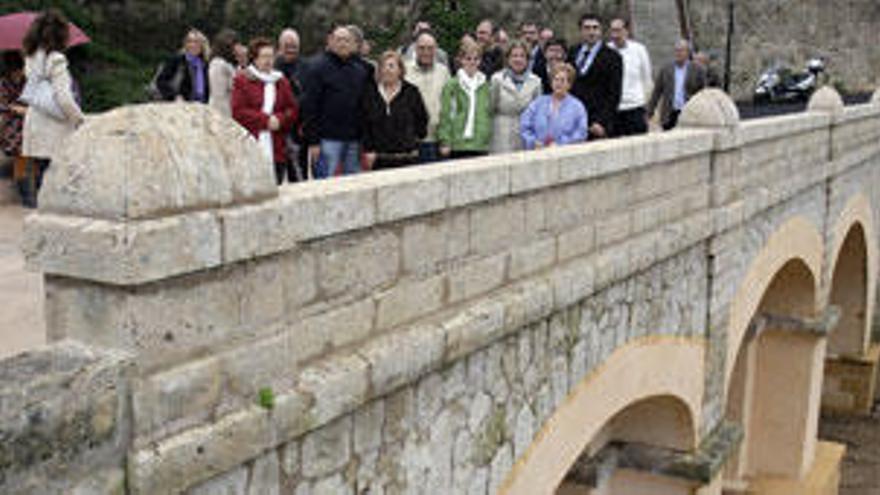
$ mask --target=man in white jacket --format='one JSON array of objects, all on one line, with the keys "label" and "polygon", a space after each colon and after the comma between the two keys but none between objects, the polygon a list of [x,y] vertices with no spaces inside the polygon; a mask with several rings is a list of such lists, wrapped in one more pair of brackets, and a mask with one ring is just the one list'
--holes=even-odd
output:
[{"label": "man in white jacket", "polygon": [[625,136],[643,134],[649,131],[645,117],[645,108],[648,94],[650,94],[653,78],[650,59],[648,52],[644,45],[630,38],[628,24],[622,19],[613,19],[610,24],[609,35],[610,39],[609,46],[617,51],[623,59],[623,80],[621,100],[616,117],[615,136]]},{"label": "man in white jacket", "polygon": [[449,71],[446,66],[437,60],[437,45],[436,38],[428,31],[422,31],[415,40],[415,59],[406,61],[406,74],[405,79],[419,89],[429,117],[426,139],[421,143],[419,151],[420,162],[425,163],[439,160],[439,146],[437,141],[436,132],[440,118],[442,90],[450,76]]}]

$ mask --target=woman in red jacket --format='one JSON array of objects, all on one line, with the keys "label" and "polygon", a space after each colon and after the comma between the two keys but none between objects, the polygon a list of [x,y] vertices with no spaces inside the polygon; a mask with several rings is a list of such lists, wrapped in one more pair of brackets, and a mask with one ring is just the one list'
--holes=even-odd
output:
[{"label": "woman in red jacket", "polygon": [[232,95],[232,113],[235,120],[249,131],[257,140],[266,157],[274,162],[277,184],[283,183],[286,170],[289,182],[296,180],[286,149],[286,138],[295,127],[298,116],[298,106],[289,83],[282,73],[274,70],[275,51],[272,42],[264,38],[259,38],[252,41],[249,47],[250,65],[235,78]]}]

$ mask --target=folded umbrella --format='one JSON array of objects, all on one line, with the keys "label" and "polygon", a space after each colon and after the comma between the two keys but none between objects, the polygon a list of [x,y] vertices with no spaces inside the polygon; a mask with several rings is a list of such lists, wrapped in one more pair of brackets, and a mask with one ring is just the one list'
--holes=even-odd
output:
[{"label": "folded umbrella", "polygon": [[[36,12],[21,12],[2,16],[0,16],[0,51],[13,50],[21,50],[23,40],[31,24],[40,14]],[[72,23],[69,23],[70,33],[68,47],[74,46],[90,42],[90,38],[78,27]]]}]

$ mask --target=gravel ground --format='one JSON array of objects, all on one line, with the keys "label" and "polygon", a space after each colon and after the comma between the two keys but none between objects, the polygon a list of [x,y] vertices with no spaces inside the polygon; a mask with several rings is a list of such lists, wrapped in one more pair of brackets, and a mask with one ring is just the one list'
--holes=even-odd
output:
[{"label": "gravel ground", "polygon": [[831,418],[823,418],[820,424],[820,438],[841,443],[847,445],[847,452],[842,465],[843,475],[839,495],[880,495],[880,402],[875,407],[874,412],[870,417],[856,418],[843,417]]}]

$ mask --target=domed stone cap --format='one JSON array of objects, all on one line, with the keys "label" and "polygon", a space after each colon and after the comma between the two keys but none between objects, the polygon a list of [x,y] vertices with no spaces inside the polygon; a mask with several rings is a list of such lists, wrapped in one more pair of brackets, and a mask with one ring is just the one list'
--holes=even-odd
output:
[{"label": "domed stone cap", "polygon": [[843,113],[844,109],[844,103],[839,93],[833,87],[827,86],[823,86],[814,93],[811,97],[808,106],[808,111],[815,112],[824,112],[833,115],[839,115]]},{"label": "domed stone cap", "polygon": [[880,106],[880,89],[877,89],[873,94],[871,100],[872,104]]},{"label": "domed stone cap", "polygon": [[90,119],[70,137],[52,163],[39,198],[39,211],[113,220],[153,218],[268,199],[278,195],[272,164],[262,153],[255,140],[240,126],[205,105],[197,104],[162,103],[123,107]]},{"label": "domed stone cap", "polygon": [[739,125],[740,121],[739,111],[732,99],[722,90],[711,88],[702,90],[687,102],[679,118],[679,124],[684,127],[735,127]]}]

